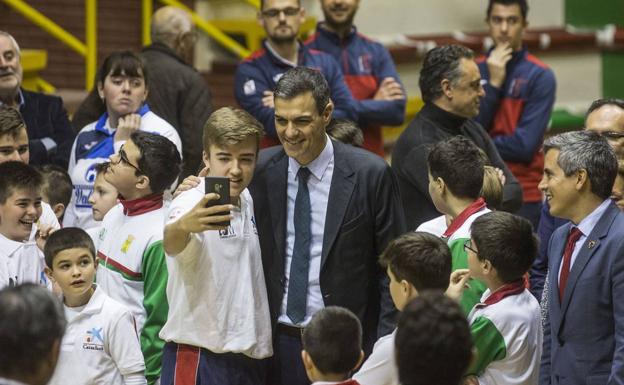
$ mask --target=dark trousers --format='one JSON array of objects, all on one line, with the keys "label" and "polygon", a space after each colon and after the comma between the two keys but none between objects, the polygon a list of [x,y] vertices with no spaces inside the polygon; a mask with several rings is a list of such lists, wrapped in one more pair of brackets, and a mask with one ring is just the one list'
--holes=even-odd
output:
[{"label": "dark trousers", "polygon": [[537,230],[540,218],[542,206],[542,201],[538,202],[524,202],[521,207],[515,214],[518,215],[529,220],[533,226],[534,232],[538,231]]},{"label": "dark trousers", "polygon": [[169,342],[164,345],[162,362],[161,385],[265,385],[267,360],[260,360],[251,358],[239,353],[216,353],[198,347]]},{"label": "dark trousers", "polygon": [[274,339],[274,355],[272,361],[269,378],[268,385],[311,385],[305,370],[301,356],[302,347],[301,334],[297,335],[297,331],[292,329],[288,331],[283,328],[282,325],[278,325]]}]

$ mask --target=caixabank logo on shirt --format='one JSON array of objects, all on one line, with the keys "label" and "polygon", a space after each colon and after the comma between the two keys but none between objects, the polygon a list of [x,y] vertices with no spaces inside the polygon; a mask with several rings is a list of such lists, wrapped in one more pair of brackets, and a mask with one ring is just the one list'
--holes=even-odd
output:
[{"label": "caixabank logo on shirt", "polygon": [[98,328],[94,327],[87,331],[84,338],[83,343],[83,349],[88,350],[95,350],[100,351],[104,350],[104,343],[103,328]]}]

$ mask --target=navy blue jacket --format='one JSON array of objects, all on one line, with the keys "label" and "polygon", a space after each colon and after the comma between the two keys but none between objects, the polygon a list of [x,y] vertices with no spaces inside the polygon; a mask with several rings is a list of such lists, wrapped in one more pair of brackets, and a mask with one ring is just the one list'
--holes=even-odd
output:
[{"label": "navy blue jacket", "polygon": [[[61,98],[56,96],[22,90],[23,103],[20,107],[20,111],[26,124],[29,139],[30,165],[56,164],[66,169],[68,165],[71,150],[76,133],[74,131],[70,123]],[[41,139],[48,138],[56,144],[56,148],[48,150]]]},{"label": "navy blue jacket", "polygon": [[323,23],[318,23],[315,34],[305,42],[307,46],[330,54],[339,64],[347,84],[356,102],[355,106],[358,117],[358,122],[364,133],[364,147],[383,156],[383,141],[381,133],[381,125],[389,125],[393,126],[403,124],[405,116],[406,99],[389,101],[385,100],[373,100],[374,96],[384,78],[391,77],[400,82],[399,76],[394,63],[387,49],[381,43],[376,42],[357,32],[357,28],[353,27],[350,33],[342,39],[336,34],[323,27]]},{"label": "navy blue jacket", "polygon": [[[240,106],[251,114],[262,123],[268,136],[275,138],[276,134],[274,116],[274,109],[263,106],[262,101],[264,91],[274,91],[277,82],[285,72],[294,66],[290,63],[285,61],[274,54],[264,41],[263,44],[264,48],[257,51],[241,62],[237,69],[235,76],[235,97]],[[329,85],[331,93],[330,97],[335,107],[332,117],[339,119],[357,120],[354,104],[354,101],[345,83],[344,78],[335,60],[328,54],[308,48],[301,44],[298,55],[298,65],[318,70],[323,74]]]}]

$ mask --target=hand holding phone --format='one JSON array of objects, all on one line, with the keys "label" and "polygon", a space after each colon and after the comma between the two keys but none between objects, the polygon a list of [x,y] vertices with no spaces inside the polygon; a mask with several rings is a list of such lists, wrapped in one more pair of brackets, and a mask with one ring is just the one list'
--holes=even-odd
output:
[{"label": "hand holding phone", "polygon": [[[205,194],[214,193],[219,195],[219,199],[209,201],[206,205],[206,207],[210,207],[220,205],[225,205],[230,204],[230,183],[229,178],[223,177],[216,177],[207,176],[205,179]],[[215,225],[224,226],[230,226],[230,220],[219,223],[215,223]],[[217,213],[223,215],[229,215],[229,212]]]}]

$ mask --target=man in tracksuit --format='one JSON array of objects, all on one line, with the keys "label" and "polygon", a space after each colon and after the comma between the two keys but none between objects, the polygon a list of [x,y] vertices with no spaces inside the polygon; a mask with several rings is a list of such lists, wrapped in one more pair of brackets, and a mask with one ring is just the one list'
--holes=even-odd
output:
[{"label": "man in tracksuit", "polygon": [[486,20],[495,46],[487,55],[476,59],[484,86],[485,96],[481,101],[479,114],[476,119],[489,133],[499,153],[521,185],[523,192],[523,204],[518,214],[529,219],[536,229],[539,220],[542,196],[537,186],[541,178],[544,164],[544,155],[541,149],[544,134],[547,128],[554,102],[556,85],[554,74],[546,65],[530,54],[522,44],[522,35],[528,24],[526,19],[528,8],[526,0],[490,0]]},{"label": "man in tracksuit", "polygon": [[303,66],[319,70],[325,77],[330,87],[332,101],[335,107],[333,117],[339,119],[356,120],[355,103],[346,85],[338,64],[330,55],[305,47],[297,38],[300,26],[304,20],[305,12],[298,0],[262,0],[258,20],[265,30],[268,38],[263,42],[263,47],[241,62],[235,74],[235,97],[240,106],[251,114],[263,124],[266,134],[261,144],[261,148],[279,144],[276,134],[274,117],[273,92],[277,82],[286,71],[294,67]]},{"label": "man in tracksuit", "polygon": [[406,97],[394,64],[387,49],[380,43],[373,41],[359,33],[352,22],[359,5],[359,0],[321,0],[325,21],[318,24],[316,32],[306,43],[308,47],[328,53],[339,63],[346,82],[356,102],[355,106],[358,117],[358,122],[363,131],[364,137],[363,147],[384,157],[384,146],[381,129],[381,125],[401,125],[405,117]]}]

